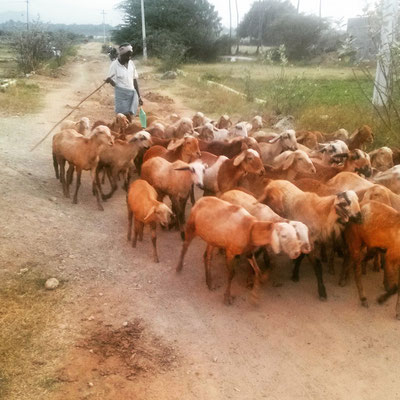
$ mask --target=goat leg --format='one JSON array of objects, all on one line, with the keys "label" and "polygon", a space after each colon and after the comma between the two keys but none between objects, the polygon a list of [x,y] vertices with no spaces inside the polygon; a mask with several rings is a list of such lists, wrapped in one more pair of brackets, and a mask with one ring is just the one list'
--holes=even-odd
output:
[{"label": "goat leg", "polygon": [[190,191],[190,197],[192,206],[194,205],[196,200],[195,201],[194,186],[193,184]]},{"label": "goat leg", "polygon": [[257,305],[259,302],[260,281],[261,277],[261,271],[257,263],[257,262],[253,252],[250,257],[247,257],[247,260],[253,268],[255,275],[252,293],[251,297],[253,304]]},{"label": "goat leg", "polygon": [[56,179],[59,179],[60,178],[58,164],[57,157],[54,152],[53,155],[53,165],[55,172]]},{"label": "goat leg", "polygon": [[361,275],[362,274],[361,267],[361,255],[358,253],[355,258],[353,266],[354,266],[355,279],[357,288],[358,290],[359,296],[362,306],[367,307],[369,307],[368,301],[365,295],[364,289],[362,284]]},{"label": "goat leg", "polygon": [[[104,209],[101,203],[101,200],[99,191],[98,186],[96,180],[96,170],[97,166],[90,170],[91,174],[92,180],[92,186],[94,190],[97,201],[98,210],[103,211],[104,211]],[[78,177],[78,168],[77,170],[77,179]],[[79,185],[80,183],[80,174],[79,176]],[[80,173],[81,175],[81,170]]]},{"label": "goat leg", "polygon": [[231,305],[233,301],[233,299],[231,295],[231,286],[232,280],[234,276],[234,265],[235,259],[234,255],[227,251],[226,252],[226,264],[228,276],[228,281],[226,290],[224,296],[224,303],[227,305]]},{"label": "goat leg", "polygon": [[102,199],[105,200],[106,200],[112,197],[112,196],[117,189],[118,187],[117,183],[118,175],[118,171],[114,169],[111,172],[109,168],[107,168],[107,175],[110,183],[111,189],[109,193],[107,194],[102,195]]},{"label": "goat leg", "polygon": [[205,273],[206,283],[209,290],[213,290],[212,284],[211,269],[211,261],[214,249],[214,247],[210,245],[207,245],[206,252],[205,250],[204,257]]},{"label": "goat leg", "polygon": [[319,296],[320,300],[326,300],[327,298],[326,288],[325,287],[323,281],[322,264],[320,259],[315,256],[315,254],[311,253],[308,256],[314,268],[314,271],[317,279],[318,291]]},{"label": "goat leg", "polygon": [[179,272],[182,270],[184,257],[186,253],[191,242],[195,236],[195,226],[192,220],[191,221],[190,217],[186,227],[185,240],[182,246],[182,248],[180,256],[177,267],[176,266],[176,271]]},{"label": "goat leg", "polygon": [[342,266],[341,272],[339,280],[339,284],[342,288],[343,287],[347,284],[350,268],[350,259],[349,254],[347,250],[345,250]]},{"label": "goat leg", "polygon": [[64,196],[67,197],[66,179],[65,176],[65,159],[61,159],[63,160],[59,160],[60,172],[60,181],[62,185],[63,191]]},{"label": "goat leg", "polygon": [[[156,228],[156,223],[154,222],[153,221],[150,225],[151,233],[151,237],[153,248],[153,257],[155,262],[158,263],[159,263],[159,259],[157,251],[157,247],[156,243],[157,241]],[[143,232],[143,227],[142,230]]]},{"label": "goat leg", "polygon": [[298,258],[294,260],[294,267],[292,272],[292,276],[291,280],[294,282],[298,282],[299,280],[299,271],[303,258],[304,260],[305,255],[303,252]]},{"label": "goat leg", "polygon": [[128,228],[127,237],[128,243],[131,239],[132,227],[133,217],[133,213],[128,207]]},{"label": "goat leg", "polygon": [[77,204],[78,201],[77,200],[78,191],[81,183],[81,177],[82,171],[81,169],[77,167],[76,170],[77,177],[76,178],[76,187],[73,199],[73,204]]},{"label": "goat leg", "polygon": [[134,222],[134,236],[132,240],[132,247],[135,248],[136,246],[137,240],[139,229],[139,222],[135,217]]}]

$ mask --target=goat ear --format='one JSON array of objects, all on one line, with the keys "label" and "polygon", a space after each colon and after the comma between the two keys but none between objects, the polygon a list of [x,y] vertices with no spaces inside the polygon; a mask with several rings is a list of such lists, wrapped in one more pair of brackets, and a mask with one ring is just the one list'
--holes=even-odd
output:
[{"label": "goat ear", "polygon": [[279,134],[278,136],[269,140],[268,143],[272,144],[276,142],[281,139],[281,137]]},{"label": "goat ear", "polygon": [[184,144],[184,139],[179,139],[175,141],[172,141],[168,144],[167,149],[168,150],[173,150],[179,147]]},{"label": "goat ear", "polygon": [[185,166],[185,167],[176,168],[173,170],[180,171],[192,171],[190,167],[189,166]]},{"label": "goat ear", "polygon": [[237,156],[236,157],[233,162],[233,165],[236,167],[237,166],[244,161],[246,154],[246,152],[244,151]]},{"label": "goat ear", "polygon": [[295,157],[295,153],[293,152],[289,153],[291,154],[287,154],[286,158],[282,159],[282,161],[281,162],[274,165],[275,168],[282,168],[282,170],[287,170],[293,163]]},{"label": "goat ear", "polygon": [[149,222],[150,218],[154,215],[155,210],[155,206],[153,206],[148,213],[144,219],[144,223],[145,223]]},{"label": "goat ear", "polygon": [[271,247],[273,251],[275,254],[279,254],[281,252],[280,239],[276,228],[275,226],[272,230],[271,237]]}]

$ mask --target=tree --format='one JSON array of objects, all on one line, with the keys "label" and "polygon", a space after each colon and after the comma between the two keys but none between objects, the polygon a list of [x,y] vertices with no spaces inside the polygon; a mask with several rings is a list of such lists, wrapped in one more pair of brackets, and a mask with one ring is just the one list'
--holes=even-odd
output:
[{"label": "tree", "polygon": [[309,56],[314,48],[318,45],[322,32],[327,29],[327,22],[315,16],[309,15],[296,14],[292,15],[288,15],[284,18],[278,19],[270,26],[269,37],[270,43],[275,45],[284,44],[286,48],[288,58],[297,60]]},{"label": "tree", "polygon": [[[212,59],[215,55],[215,44],[221,30],[220,20],[217,13],[207,0],[146,0],[145,5],[146,27],[148,51],[158,56],[166,45],[185,50],[186,56],[202,60]],[[142,49],[142,44],[140,0],[124,0],[119,6],[124,13],[124,23],[113,31],[113,39],[119,43],[127,41],[133,43],[135,53],[140,53]]]},{"label": "tree", "polygon": [[271,0],[260,0],[254,2],[248,12],[244,17],[238,28],[238,35],[242,38],[249,37],[257,41],[258,46],[257,51],[262,44],[268,44],[271,27],[275,21],[284,19],[288,15],[296,14],[296,9],[289,1]]}]

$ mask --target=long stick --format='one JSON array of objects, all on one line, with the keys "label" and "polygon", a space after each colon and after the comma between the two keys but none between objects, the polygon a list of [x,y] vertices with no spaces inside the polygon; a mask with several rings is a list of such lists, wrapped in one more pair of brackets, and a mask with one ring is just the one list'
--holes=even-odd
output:
[{"label": "long stick", "polygon": [[96,89],[92,92],[86,97],[76,106],[63,118],[53,126],[49,132],[30,150],[30,152],[37,148],[50,134],[55,128],[69,116],[85,101],[90,97],[104,86],[107,82],[105,81]]}]

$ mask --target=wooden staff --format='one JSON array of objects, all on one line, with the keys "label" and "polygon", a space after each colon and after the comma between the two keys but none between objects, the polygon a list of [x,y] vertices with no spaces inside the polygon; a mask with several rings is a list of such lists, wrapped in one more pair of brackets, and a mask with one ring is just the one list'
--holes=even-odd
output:
[{"label": "wooden staff", "polygon": [[29,151],[32,151],[38,147],[50,134],[55,128],[69,116],[85,101],[90,97],[104,86],[107,82],[108,81],[104,81],[101,85],[87,96],[76,106],[63,118],[53,126],[49,132]]}]

